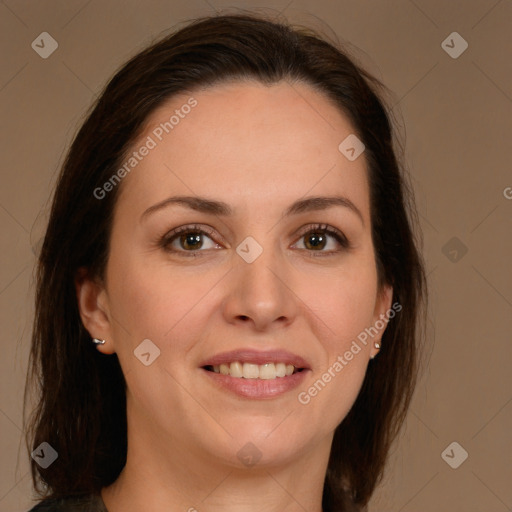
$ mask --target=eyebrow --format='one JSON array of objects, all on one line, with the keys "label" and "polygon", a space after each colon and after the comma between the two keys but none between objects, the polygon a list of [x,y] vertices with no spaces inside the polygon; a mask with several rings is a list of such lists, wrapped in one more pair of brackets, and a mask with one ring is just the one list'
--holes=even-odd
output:
[{"label": "eyebrow", "polygon": [[[233,215],[233,210],[227,203],[197,196],[172,196],[146,209],[141,216],[141,221],[151,214],[162,209],[175,204],[203,213],[224,216],[229,216]],[[364,225],[364,219],[361,212],[352,201],[345,197],[341,196],[315,196],[298,200],[288,207],[283,217],[287,217],[306,212],[321,211],[336,206],[344,207],[356,214]]]}]

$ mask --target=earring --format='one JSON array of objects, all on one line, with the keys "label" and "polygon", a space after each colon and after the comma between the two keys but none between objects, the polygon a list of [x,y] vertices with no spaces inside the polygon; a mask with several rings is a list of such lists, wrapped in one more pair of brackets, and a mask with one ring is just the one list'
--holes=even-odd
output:
[{"label": "earring", "polygon": [[[380,349],[381,347],[380,343],[376,342],[375,341],[374,346],[376,349]],[[370,355],[370,359],[374,359],[376,354],[371,356]]]},{"label": "earring", "polygon": [[106,343],[106,340],[102,339],[92,338],[92,342],[97,345],[102,345]]}]

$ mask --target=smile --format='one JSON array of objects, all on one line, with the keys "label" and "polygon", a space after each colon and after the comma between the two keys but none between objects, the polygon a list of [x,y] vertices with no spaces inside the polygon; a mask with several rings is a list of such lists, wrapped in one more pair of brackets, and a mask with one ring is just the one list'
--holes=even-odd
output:
[{"label": "smile", "polygon": [[256,364],[252,363],[235,361],[230,363],[225,363],[218,365],[209,365],[205,366],[206,370],[211,371],[236,378],[269,380],[286,377],[303,370],[302,368],[297,368],[293,365],[282,362],[276,363],[271,362],[263,364]]},{"label": "smile", "polygon": [[247,347],[217,354],[204,359],[198,364],[203,374],[216,389],[248,399],[272,399],[283,395],[299,387],[311,372],[311,364],[301,356],[282,349],[262,350]]}]

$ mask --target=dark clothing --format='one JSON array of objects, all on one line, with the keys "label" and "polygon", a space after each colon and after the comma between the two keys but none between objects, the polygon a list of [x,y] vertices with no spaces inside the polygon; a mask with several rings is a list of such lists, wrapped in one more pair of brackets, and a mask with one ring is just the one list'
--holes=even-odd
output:
[{"label": "dark clothing", "polygon": [[46,500],[38,504],[28,512],[108,512],[100,496],[92,495],[91,496],[78,498],[65,498],[57,500]]}]

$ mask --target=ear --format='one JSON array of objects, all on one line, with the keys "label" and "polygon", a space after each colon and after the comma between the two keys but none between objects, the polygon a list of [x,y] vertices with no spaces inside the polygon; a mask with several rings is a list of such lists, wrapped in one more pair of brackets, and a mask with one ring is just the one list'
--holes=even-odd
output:
[{"label": "ear", "polygon": [[91,338],[106,339],[105,345],[97,345],[97,349],[104,354],[111,354],[115,352],[108,306],[108,296],[104,285],[97,279],[90,276],[86,268],[80,268],[75,278],[75,285],[78,305],[80,316],[84,326],[91,336]]},{"label": "ear", "polygon": [[374,344],[377,343],[381,344],[382,337],[389,321],[394,315],[390,315],[393,295],[393,290],[392,286],[385,284],[378,293],[374,311],[373,321],[373,325],[378,332],[372,339],[372,343],[371,356],[374,357],[379,351]]}]

